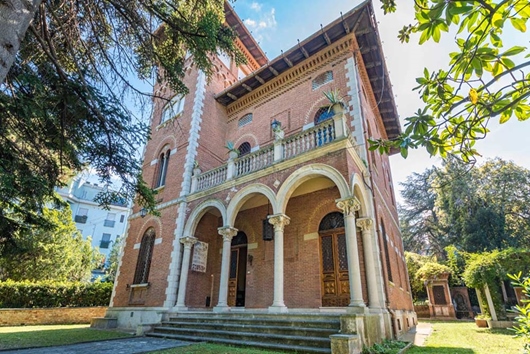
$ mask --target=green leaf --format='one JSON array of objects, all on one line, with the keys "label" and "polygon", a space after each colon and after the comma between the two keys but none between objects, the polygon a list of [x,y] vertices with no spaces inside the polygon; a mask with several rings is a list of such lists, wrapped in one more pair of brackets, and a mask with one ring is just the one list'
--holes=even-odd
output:
[{"label": "green leaf", "polygon": [[516,55],[520,53],[525,51],[527,49],[526,47],[518,46],[514,46],[502,54],[500,55],[503,56],[511,56]]},{"label": "green leaf", "polygon": [[500,11],[496,11],[493,15],[491,23],[496,27],[499,28],[503,27],[504,19],[502,14]]},{"label": "green leaf", "polygon": [[501,59],[500,59],[502,63],[505,67],[509,69],[513,69],[515,66],[514,62],[511,60],[507,58],[502,57]]},{"label": "green leaf", "polygon": [[400,152],[402,157],[406,159],[408,156],[408,149],[406,147],[402,147],[401,149],[400,147]]},{"label": "green leaf", "polygon": [[501,115],[499,122],[501,124],[506,123],[511,117],[511,110],[506,110],[502,112]]},{"label": "green leaf", "polygon": [[510,20],[514,28],[518,30],[523,33],[526,32],[526,19],[515,18],[511,18]]}]

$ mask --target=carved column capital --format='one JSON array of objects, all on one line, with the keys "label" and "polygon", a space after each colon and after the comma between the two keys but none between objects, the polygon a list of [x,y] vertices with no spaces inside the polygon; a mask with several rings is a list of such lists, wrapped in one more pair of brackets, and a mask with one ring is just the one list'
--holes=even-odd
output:
[{"label": "carved column capital", "polygon": [[336,204],[339,209],[343,212],[345,216],[353,216],[355,212],[356,211],[360,210],[361,205],[359,200],[355,197],[351,197],[349,198],[336,200]]},{"label": "carved column capital", "polygon": [[191,236],[184,236],[186,237],[182,237],[178,240],[186,247],[190,248],[199,240],[195,237]]},{"label": "carved column capital", "polygon": [[290,223],[290,218],[286,215],[281,213],[279,214],[269,215],[268,218],[269,223],[273,225],[276,232],[277,231],[283,231],[284,227]]},{"label": "carved column capital", "polygon": [[373,219],[371,218],[360,218],[356,220],[356,226],[360,228],[363,232],[371,230],[371,228],[373,224]]},{"label": "carved column capital", "polygon": [[231,242],[232,238],[237,235],[238,229],[229,226],[226,226],[218,228],[218,233],[223,237],[223,241],[226,242]]}]

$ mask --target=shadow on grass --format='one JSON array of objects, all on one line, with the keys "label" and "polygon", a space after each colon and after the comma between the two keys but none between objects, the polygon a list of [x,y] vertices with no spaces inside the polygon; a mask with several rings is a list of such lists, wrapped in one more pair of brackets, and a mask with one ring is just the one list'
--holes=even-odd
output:
[{"label": "shadow on grass", "polygon": [[108,331],[85,328],[74,328],[48,329],[40,327],[34,330],[29,327],[20,327],[20,331],[12,332],[0,332],[0,350],[51,346],[64,345],[86,342],[106,340],[111,339],[131,337],[131,335],[126,333],[113,331]]},{"label": "shadow on grass", "polygon": [[474,350],[467,348],[444,347],[422,347],[414,346],[405,353],[410,354],[474,354],[475,352]]}]

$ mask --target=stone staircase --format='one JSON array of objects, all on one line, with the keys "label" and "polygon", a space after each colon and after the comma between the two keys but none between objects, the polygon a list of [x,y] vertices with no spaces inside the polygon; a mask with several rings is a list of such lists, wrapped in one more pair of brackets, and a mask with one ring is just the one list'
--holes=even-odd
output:
[{"label": "stone staircase", "polygon": [[157,326],[147,335],[152,336],[189,341],[202,341],[223,344],[255,347],[265,349],[302,353],[331,353],[330,335],[340,333],[340,320],[338,315],[330,314],[279,314],[257,313],[232,313],[193,312],[179,314],[173,317]]}]

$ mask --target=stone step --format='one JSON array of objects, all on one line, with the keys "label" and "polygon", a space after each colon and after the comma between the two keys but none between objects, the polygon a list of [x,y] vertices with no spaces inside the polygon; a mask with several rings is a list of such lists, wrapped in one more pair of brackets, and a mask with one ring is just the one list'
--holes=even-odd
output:
[{"label": "stone step", "polygon": [[273,326],[303,327],[314,328],[326,328],[338,331],[340,328],[340,321],[338,316],[325,316],[327,317],[316,316],[294,317],[280,316],[246,315],[230,316],[221,316],[217,315],[211,316],[209,314],[195,315],[190,315],[187,314],[169,318],[169,322],[220,323],[236,323],[250,325],[254,325],[257,323]]},{"label": "stone step", "polygon": [[209,329],[183,328],[167,327],[154,327],[154,333],[159,334],[174,334],[198,337],[218,338],[252,342],[275,343],[281,343],[284,345],[304,346],[309,344],[312,346],[322,348],[330,348],[330,341],[329,337],[310,337],[302,335],[280,334],[276,334],[257,332],[235,332],[223,330]]},{"label": "stone step", "polygon": [[280,342],[273,343],[258,341],[245,341],[233,339],[203,336],[191,336],[180,334],[163,334],[154,332],[149,334],[149,336],[165,338],[188,341],[203,342],[207,342],[230,345],[239,346],[250,347],[287,352],[304,353],[331,353],[330,345],[326,348],[315,347],[306,345],[291,345]]},{"label": "stone step", "polygon": [[318,337],[329,338],[330,335],[339,333],[339,328],[313,327],[305,327],[303,323],[299,326],[272,325],[266,322],[244,323],[234,321],[214,322],[215,323],[207,322],[169,321],[171,322],[162,322],[162,327],[179,328],[212,329],[216,329],[235,332],[256,332],[276,334],[287,334],[311,337]]}]

